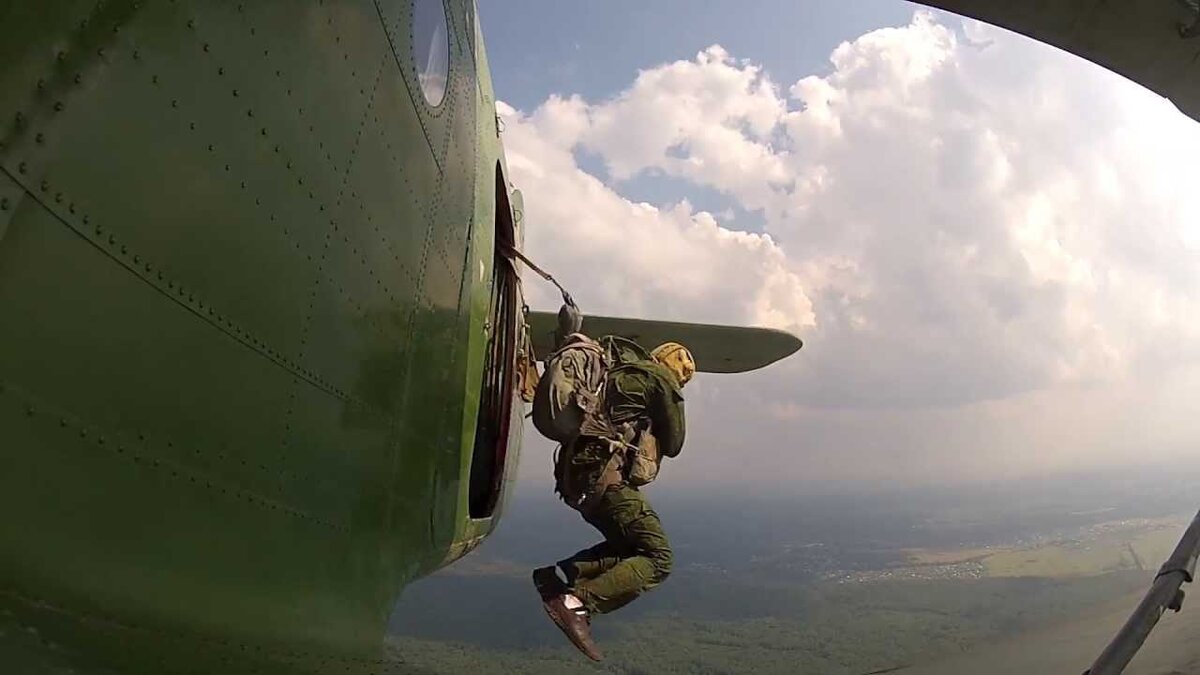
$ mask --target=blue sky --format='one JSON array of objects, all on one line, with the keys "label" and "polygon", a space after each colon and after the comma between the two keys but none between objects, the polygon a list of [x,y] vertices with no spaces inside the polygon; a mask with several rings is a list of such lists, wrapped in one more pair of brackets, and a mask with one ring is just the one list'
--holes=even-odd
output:
[{"label": "blue sky", "polygon": [[553,93],[577,93],[588,99],[606,98],[620,92],[640,69],[690,56],[713,44],[721,44],[734,55],[767,65],[778,81],[791,83],[806,75],[829,72],[829,54],[837,44],[878,27],[907,24],[917,6],[900,0],[718,0],[712,3],[689,0],[519,0],[477,0],[497,95],[519,109],[531,109]]}]

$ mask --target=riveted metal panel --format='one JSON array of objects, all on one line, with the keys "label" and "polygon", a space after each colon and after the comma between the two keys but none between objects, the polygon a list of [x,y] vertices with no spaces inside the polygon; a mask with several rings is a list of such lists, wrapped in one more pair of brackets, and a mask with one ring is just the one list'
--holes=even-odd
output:
[{"label": "riveted metal panel", "polygon": [[[99,111],[111,111],[112,119],[99,112],[88,119],[98,129],[116,129],[127,133],[91,134],[84,125],[73,147],[91,157],[122,157],[127,179],[95,199],[97,216],[116,222],[160,222],[160,228],[134,227],[116,234],[180,283],[196,288],[217,311],[293,359],[301,354],[294,338],[304,320],[303,305],[296,300],[317,278],[315,259],[320,235],[329,225],[323,201],[332,201],[340,176],[311,157],[311,149],[283,133],[286,127],[271,124],[277,107],[256,107],[250,95],[255,77],[246,73],[250,64],[219,66],[215,63],[244,60],[224,57],[219,48],[194,35],[214,20],[164,16],[165,27],[148,20],[144,23],[148,34],[180,32],[185,38],[146,52],[136,67],[141,75],[124,92],[116,81],[102,89],[107,100],[97,102]],[[68,155],[61,160],[78,185],[98,185],[101,172],[113,168]],[[131,116],[118,102],[139,96],[150,99]],[[213,275],[210,260],[225,260],[236,273]],[[152,142],[131,144],[139,127],[153,129]],[[159,201],[134,198],[131,192],[148,190],[165,197]],[[84,142],[94,134],[104,145]],[[252,283],[256,292],[245,292]]]},{"label": "riveted metal panel", "polygon": [[90,55],[81,53],[92,47],[88,43],[96,33],[106,30],[122,13],[122,3],[113,3],[107,12],[93,0],[58,1],[50,12],[41,3],[11,2],[0,6],[0,25],[4,30],[4,39],[0,41],[0,90],[6,94],[0,98],[0,151],[27,128],[30,116],[42,112],[35,103],[49,99],[70,82],[63,82],[66,64],[91,59]]},{"label": "riveted metal panel", "polygon": [[[0,85],[1,134],[0,171],[0,224],[0,422],[5,446],[21,449],[0,455],[0,502],[27,517],[0,524],[0,606],[47,631],[85,672],[229,672],[230,659],[260,673],[388,672],[375,660],[389,605],[404,582],[445,560],[465,518],[463,425],[473,423],[490,263],[491,190],[477,192],[477,169],[490,184],[500,149],[493,133],[477,140],[475,67],[465,34],[471,15],[461,2],[449,2],[452,77],[444,104],[431,110],[413,85],[409,0],[218,3],[61,0],[42,4],[37,15],[6,8],[0,34],[6,60]],[[0,634],[0,650],[17,650],[29,673],[55,660]],[[488,270],[477,277],[468,238],[480,212]]]},{"label": "riveted metal panel", "polygon": [[[354,160],[345,175],[344,192],[339,198],[332,215],[334,222],[320,255],[324,280],[313,296],[313,316],[305,328],[314,357],[326,361],[317,367],[348,388],[360,377],[362,359],[372,357],[368,350],[404,351],[414,290],[420,282],[424,235],[428,227],[425,214],[433,197],[429,189],[436,167],[420,142],[397,132],[408,118],[410,126],[415,120],[406,99],[398,99],[397,80],[390,65],[380,74],[375,96],[360,126],[360,137]],[[347,344],[347,351],[328,348],[330,344]],[[333,361],[342,352],[351,357]]]},{"label": "riveted metal panel", "polygon": [[11,178],[7,173],[0,169],[0,244],[1,246],[8,226],[26,196],[25,191],[19,183]]},{"label": "riveted metal panel", "polygon": [[[28,515],[0,525],[0,542],[10,582],[67,597],[85,593],[93,603],[113,607],[184,603],[195,608],[190,619],[213,628],[234,621],[224,613],[237,606],[247,629],[288,634],[308,620],[334,631],[349,617],[319,597],[345,588],[330,543],[347,535],[326,513],[307,511],[272,496],[250,462],[263,459],[255,450],[276,434],[271,421],[280,418],[279,386],[245,387],[248,380],[266,385],[286,372],[195,318],[185,309],[110,262],[106,255],[58,224],[44,209],[18,215],[0,263],[0,312],[20,330],[8,331],[0,358],[7,407],[28,413],[23,424],[5,425],[6,437],[18,451],[5,453],[2,493],[6,505]],[[275,614],[237,589],[253,584],[260,598],[280,593],[290,596],[292,620]],[[324,571],[291,564],[296,555],[321,557]],[[282,567],[300,575],[310,595],[299,594]],[[232,367],[246,379],[211,378],[205,372],[224,372]],[[159,333],[140,328],[146,317],[154,317]],[[257,532],[254,551],[246,550],[246,531]],[[77,555],[81,551],[106,552],[103,557]],[[214,576],[227,581],[217,589],[209,582]],[[37,302],[54,296],[54,305]],[[28,478],[52,475],[53,481]]]},{"label": "riveted metal panel", "polygon": [[[238,446],[230,453],[244,453],[276,439],[278,431],[270,423],[284,411],[280,386],[290,378],[287,371],[265,359],[250,346],[196,316],[198,309],[181,304],[173,292],[148,285],[120,263],[133,263],[109,247],[81,237],[30,198],[14,220],[0,254],[0,313],[14,330],[5,331],[0,367],[3,378],[33,391],[53,392],[55,402],[102,425],[170,441],[158,449],[177,460],[202,467],[205,454],[221,447]],[[239,462],[222,462],[222,478],[252,480]],[[246,388],[245,381],[259,381],[268,386]],[[238,377],[219,376],[232,370]]]},{"label": "riveted metal panel", "polygon": [[[290,500],[348,530],[354,526],[375,528],[383,512],[381,504],[386,488],[382,485],[386,467],[390,465],[387,443],[388,418],[372,414],[354,401],[344,401],[333,407],[321,392],[308,388],[298,388],[290,402],[290,412],[284,450],[286,458],[283,464],[287,469],[284,494],[296,496]],[[347,485],[355,485],[355,490],[346,490]]]},{"label": "riveted metal panel", "polygon": [[234,73],[244,73],[245,79],[277,113],[285,135],[296,146],[297,170],[304,174],[327,173],[340,179],[353,159],[359,120],[370,102],[379,68],[389,53],[373,2],[361,0],[344,0],[298,3],[281,0],[226,4],[206,20],[213,24],[211,32],[199,23],[196,31],[217,50],[217,43],[225,54],[215,57]]}]

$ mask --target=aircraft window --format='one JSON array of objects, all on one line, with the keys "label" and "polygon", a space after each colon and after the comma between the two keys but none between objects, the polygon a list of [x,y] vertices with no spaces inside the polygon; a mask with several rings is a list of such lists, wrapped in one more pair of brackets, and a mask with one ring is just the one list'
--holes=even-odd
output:
[{"label": "aircraft window", "polygon": [[448,27],[443,0],[414,0],[413,25],[413,34],[414,56],[420,84],[426,100],[434,107],[440,105],[445,95],[449,73],[449,56]]}]

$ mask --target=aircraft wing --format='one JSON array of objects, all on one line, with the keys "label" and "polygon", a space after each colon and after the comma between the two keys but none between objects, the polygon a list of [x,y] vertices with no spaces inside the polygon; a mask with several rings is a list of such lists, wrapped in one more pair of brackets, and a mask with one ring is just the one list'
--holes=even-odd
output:
[{"label": "aircraft wing", "polygon": [[1200,121],[1200,81],[1196,78],[1200,65],[1200,38],[1183,39],[1178,32],[1178,24],[1191,22],[1195,16],[1180,0],[1143,0],[1131,2],[1104,2],[1073,0],[1013,0],[1005,3],[988,0],[919,0],[924,4],[1000,26],[1052,45],[1103,66],[1132,80],[1171,100],[1181,111]]},{"label": "aircraft wing", "polygon": [[[692,353],[699,371],[713,373],[737,373],[756,370],[789,356],[801,348],[803,341],[789,333],[775,329],[662,321],[596,316],[585,316],[582,329],[585,334],[595,337],[606,335],[618,335],[632,339],[649,348],[667,341],[675,341],[687,346]],[[554,334],[557,323],[557,313],[530,311],[529,320],[535,353],[543,358],[553,351]]]}]

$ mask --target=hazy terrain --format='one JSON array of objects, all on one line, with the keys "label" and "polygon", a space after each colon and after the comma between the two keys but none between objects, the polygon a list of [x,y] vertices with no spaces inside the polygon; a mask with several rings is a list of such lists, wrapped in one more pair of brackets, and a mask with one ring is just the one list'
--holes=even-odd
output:
[{"label": "hazy terrain", "polygon": [[[548,495],[533,489],[518,490],[499,532],[475,554],[437,575],[412,585],[393,613],[391,652],[418,673],[535,673],[586,672],[645,673],[862,673],[897,668],[916,673],[920,665],[945,661],[953,673],[978,652],[981,665],[1002,663],[1005,644],[1029,633],[1060,637],[1054,647],[1008,648],[1027,659],[1023,672],[1060,672],[1064,658],[1081,672],[1134,603],[1196,509],[1200,481],[1172,472],[1121,477],[1101,476],[948,489],[819,495],[689,493],[653,488],[652,497],[676,548],[677,568],[668,582],[618,614],[596,619],[595,631],[608,659],[597,666],[580,658],[544,616],[527,578],[530,567],[550,562],[592,542],[594,532]],[[1185,637],[1200,636],[1200,615],[1187,610],[1163,621]],[[1039,671],[1037,648],[1045,651],[1046,671]]]}]

